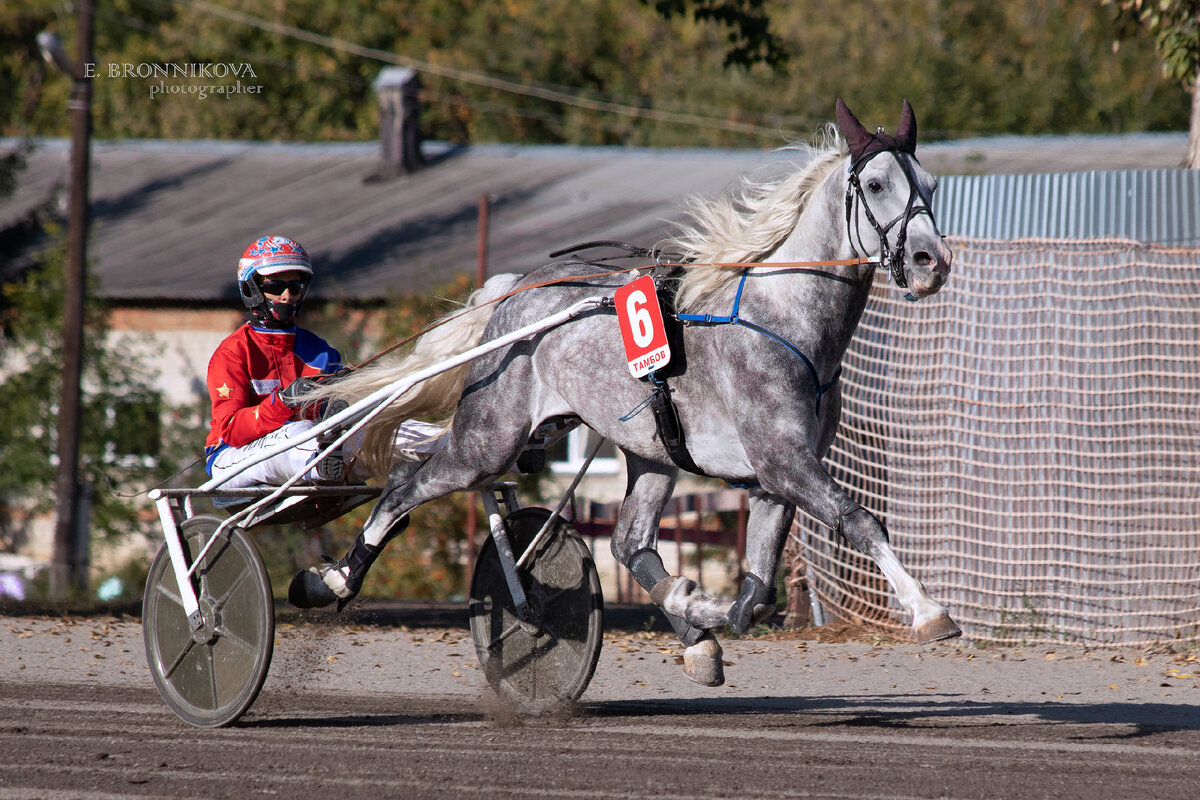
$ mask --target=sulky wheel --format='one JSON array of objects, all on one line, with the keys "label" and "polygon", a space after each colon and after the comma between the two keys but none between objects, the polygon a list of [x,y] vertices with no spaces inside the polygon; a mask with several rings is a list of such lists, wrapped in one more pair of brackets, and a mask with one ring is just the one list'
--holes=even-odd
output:
[{"label": "sulky wheel", "polygon": [[[218,727],[233,723],[251,706],[260,691],[270,665],[274,641],[274,612],[271,585],[257,548],[243,530],[235,528],[220,536],[205,555],[204,562],[192,575],[204,624],[192,633],[184,611],[166,545],[162,545],[149,571],[143,605],[143,632],[147,658],[156,687],[169,708],[186,723],[201,727]],[[181,534],[189,564],[222,521],[214,516],[197,516],[182,523]]]},{"label": "sulky wheel", "polygon": [[[481,551],[473,575],[470,598],[470,625],[479,661],[492,688],[507,703],[521,713],[541,713],[569,706],[584,692],[592,676],[599,656],[603,633],[603,602],[600,581],[589,549],[569,524],[559,518],[531,561],[518,570],[528,602],[527,620],[517,618],[493,538],[489,538]],[[543,508],[522,508],[505,519],[515,556],[519,559],[551,514]]]}]

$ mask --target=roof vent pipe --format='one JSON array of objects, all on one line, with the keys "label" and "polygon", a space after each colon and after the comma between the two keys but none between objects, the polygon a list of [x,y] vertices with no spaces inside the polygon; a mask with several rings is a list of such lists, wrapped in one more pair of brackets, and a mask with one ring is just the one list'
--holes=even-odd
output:
[{"label": "roof vent pipe", "polygon": [[415,172],[425,163],[421,152],[420,105],[420,93],[423,85],[416,70],[405,67],[385,67],[379,74],[372,85],[379,98],[380,110],[380,127],[383,163],[380,177],[391,177]]}]

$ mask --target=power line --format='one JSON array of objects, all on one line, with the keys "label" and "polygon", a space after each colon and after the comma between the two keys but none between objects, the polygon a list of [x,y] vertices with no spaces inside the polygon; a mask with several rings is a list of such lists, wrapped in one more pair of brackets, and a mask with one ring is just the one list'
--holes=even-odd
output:
[{"label": "power line", "polygon": [[220,6],[205,0],[170,0],[177,5],[187,7],[267,32],[385,63],[401,66],[458,81],[506,92],[599,112],[652,121],[709,128],[766,137],[798,138],[798,133],[777,128],[717,119],[693,114],[674,112],[589,98],[563,91],[521,83],[480,73],[439,65],[333,37],[274,22]]},{"label": "power line", "polygon": [[[507,114],[546,123],[556,128],[561,127],[561,118],[549,113],[507,104],[483,100],[476,100],[426,89],[430,99],[478,111],[485,114]],[[196,43],[186,36],[152,26],[137,18],[94,10],[92,15],[97,19],[153,35],[166,35],[170,41]],[[217,48],[205,48],[209,51],[254,59],[276,69],[287,71],[300,76],[302,71],[294,61],[271,57],[239,48],[226,46]],[[335,70],[308,70],[302,72],[320,79],[370,89],[371,83],[358,76]],[[597,124],[605,128],[615,128],[616,124],[600,120]]]},{"label": "power line", "polygon": [[[193,46],[196,44],[194,38],[150,25],[137,18],[93,9],[93,16],[98,19],[153,35],[165,35],[174,42],[185,42]],[[272,57],[235,47],[224,46],[219,48],[205,48],[218,52],[256,60],[275,68],[288,71],[298,75],[302,73],[294,62]],[[366,88],[370,88],[370,82],[359,77],[332,70],[319,70],[319,76],[325,79]]]},{"label": "power line", "polygon": [[[427,95],[432,100],[477,111],[483,114],[504,114],[542,122],[561,132],[562,119],[551,113],[493,101],[479,100],[427,89]],[[152,26],[137,18],[94,10],[93,15],[96,19],[156,36],[165,35],[170,41],[195,43],[186,36]],[[226,46],[215,48],[206,48],[207,51],[254,59],[273,68],[301,75],[302,71],[295,62],[267,56],[239,48]],[[309,69],[302,72],[317,78],[368,89],[371,85],[370,81],[336,70],[313,70]],[[606,129],[616,129],[618,124],[599,119],[595,124]]]}]

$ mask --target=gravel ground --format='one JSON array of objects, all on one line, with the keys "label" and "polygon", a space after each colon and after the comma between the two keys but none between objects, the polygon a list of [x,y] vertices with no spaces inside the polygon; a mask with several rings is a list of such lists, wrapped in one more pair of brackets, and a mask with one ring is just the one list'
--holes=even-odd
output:
[{"label": "gravel ground", "polygon": [[1032,800],[1193,799],[1200,780],[1200,684],[1196,652],[1023,648],[981,649],[955,644],[918,645],[873,638],[853,629],[832,628],[725,641],[726,685],[702,688],[682,676],[679,644],[667,633],[644,625],[645,609],[611,616],[596,675],[573,714],[516,718],[497,701],[483,679],[461,609],[426,609],[417,614],[350,615],[279,613],[274,661],[261,696],[239,723],[226,729],[192,729],[174,716],[156,693],[144,660],[140,623],[134,617],[0,615],[0,800],[121,800],[146,797],[237,798],[327,794],[371,798],[494,798],[595,800],[769,798]]},{"label": "gravel ground", "polygon": [[[727,684],[714,689],[693,684],[681,675],[681,647],[670,634],[660,631],[619,630],[607,632],[597,671],[582,701],[734,697],[741,698],[844,696],[907,688],[915,699],[968,694],[1005,701],[1038,702],[1052,699],[1062,703],[1131,702],[1187,707],[1200,703],[1200,654],[1164,647],[1136,651],[1055,647],[981,649],[959,643],[919,645],[894,641],[843,628],[776,634],[758,638],[724,639]],[[486,691],[468,630],[460,626],[346,624],[329,612],[304,615],[285,615],[278,624],[274,659],[260,703],[277,688],[391,693],[400,690],[474,697]],[[143,650],[140,621],[126,617],[61,618],[0,616],[0,675],[39,681],[151,686]]]}]

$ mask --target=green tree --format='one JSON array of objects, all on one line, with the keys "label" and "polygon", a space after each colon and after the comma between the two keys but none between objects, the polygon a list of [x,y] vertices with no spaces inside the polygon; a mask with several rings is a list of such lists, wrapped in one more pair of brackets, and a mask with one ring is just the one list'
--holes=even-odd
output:
[{"label": "green tree", "polygon": [[1188,154],[1185,166],[1189,168],[1200,168],[1200,91],[1196,91],[1200,83],[1200,9],[1194,0],[1102,0],[1103,4],[1117,9],[1120,20],[1136,25],[1154,36],[1157,51],[1163,63],[1163,72],[1168,78],[1180,82],[1191,94],[1190,130]]},{"label": "green tree", "polygon": [[[55,508],[57,409],[53,399],[60,396],[62,353],[61,333],[65,282],[65,248],[60,230],[49,230],[51,244],[24,275],[3,285],[3,350],[0,359],[0,549],[12,550],[26,543],[34,516],[51,512]],[[175,466],[168,454],[180,451],[163,445],[172,434],[172,409],[162,407],[151,377],[129,343],[113,342],[104,306],[90,293],[86,312],[81,439],[81,479],[92,486],[91,528],[93,541],[115,541],[133,532],[148,532],[143,503],[126,498]]]},{"label": "green tree", "polygon": [[[861,115],[890,125],[903,96],[916,105],[923,133],[954,137],[981,134],[1161,130],[1187,124],[1187,97],[1178,83],[1162,76],[1150,39],[1131,39],[1114,54],[1115,20],[1096,0],[894,0],[882,5],[875,0],[644,0],[635,4],[622,0],[507,0],[485,4],[460,0],[394,0],[349,4],[328,0],[248,0],[176,4],[155,0],[115,0],[100,5],[96,20],[95,126],[98,138],[233,138],[271,140],[372,140],[378,135],[378,111],[370,84],[387,59],[362,53],[361,47],[412,61],[426,85],[423,117],[427,138],[455,142],[544,142],[595,145],[769,147],[808,133],[831,117],[834,99],[842,94]],[[68,79],[47,69],[37,53],[36,32],[54,27],[68,44],[73,40],[73,18],[55,0],[13,0],[0,6],[0,132],[65,135]],[[201,100],[187,93],[148,95],[157,78],[109,77],[108,66],[165,63],[250,63],[262,92]],[[186,90],[188,80],[166,80],[167,85]]]},{"label": "green tree", "polygon": [[765,11],[766,0],[642,0],[643,4],[651,5],[666,19],[685,14],[690,6],[693,18],[698,21],[712,21],[727,26],[729,47],[724,58],[725,66],[749,67],[757,63],[764,63],[774,68],[780,68],[788,61],[789,53],[776,36],[772,34],[770,19]]}]

